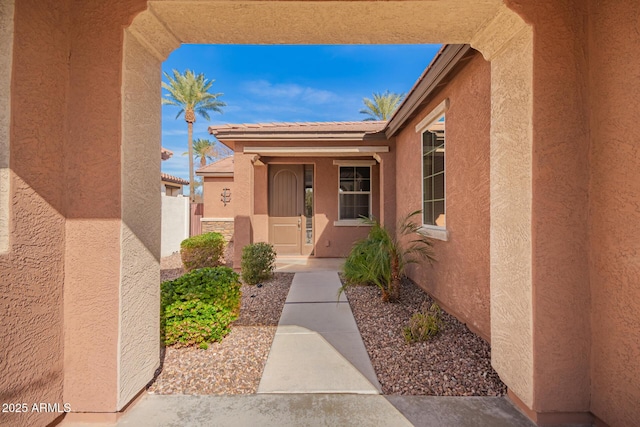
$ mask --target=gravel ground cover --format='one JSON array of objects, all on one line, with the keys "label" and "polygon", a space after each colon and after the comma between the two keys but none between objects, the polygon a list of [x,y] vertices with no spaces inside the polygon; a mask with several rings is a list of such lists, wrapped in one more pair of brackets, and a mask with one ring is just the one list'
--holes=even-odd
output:
[{"label": "gravel ground cover", "polygon": [[[219,343],[212,343],[207,350],[196,348],[164,348],[161,353],[162,365],[153,381],[148,388],[149,392],[157,394],[251,394],[256,392],[276,330],[277,324],[294,274],[286,273],[276,273],[272,279],[263,283],[261,287],[242,285],[242,298],[240,316],[232,325],[230,334]],[[171,267],[168,259],[165,266]]]},{"label": "gravel ground cover", "polygon": [[410,280],[402,282],[400,301],[396,303],[385,303],[381,301],[379,289],[374,286],[354,286],[347,288],[346,293],[358,326],[384,394],[401,395],[472,396],[500,396],[506,394],[506,387],[490,365],[490,346],[455,318],[443,312],[442,317],[444,325],[439,335],[425,342],[409,344],[404,340],[403,331],[412,314],[432,304],[433,300]]},{"label": "gravel ground cover", "polygon": [[[382,303],[377,287],[370,286],[349,287],[346,292],[359,329],[384,393],[397,395],[500,396],[506,394],[506,388],[490,365],[490,346],[455,318],[443,312],[444,327],[439,335],[426,342],[407,344],[402,332],[412,314],[432,304],[433,300],[412,282],[406,279],[402,285],[400,301],[396,303]],[[258,287],[243,285],[240,318],[233,324],[231,333],[220,343],[211,344],[207,350],[194,348],[162,349],[162,365],[148,391],[157,394],[251,394],[256,392],[293,276],[289,273],[277,273],[274,278]],[[179,253],[161,260],[161,280],[171,280],[183,274]],[[227,265],[231,265],[232,247],[226,253]]]}]

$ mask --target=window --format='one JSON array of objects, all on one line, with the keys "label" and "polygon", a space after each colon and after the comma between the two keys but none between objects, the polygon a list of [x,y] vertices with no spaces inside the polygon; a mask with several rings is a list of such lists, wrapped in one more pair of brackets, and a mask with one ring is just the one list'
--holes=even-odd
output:
[{"label": "window", "polygon": [[371,211],[371,166],[339,166],[339,220],[359,219],[361,216],[370,217]]},{"label": "window", "polygon": [[443,114],[425,128],[422,134],[423,178],[423,223],[427,225],[445,228],[446,224],[445,167],[445,118]]}]

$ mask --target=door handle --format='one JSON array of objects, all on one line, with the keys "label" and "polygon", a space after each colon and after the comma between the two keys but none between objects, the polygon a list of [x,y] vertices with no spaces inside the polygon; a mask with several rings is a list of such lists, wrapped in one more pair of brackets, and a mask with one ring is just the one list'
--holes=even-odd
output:
[{"label": "door handle", "polygon": [[297,224],[298,230],[301,230],[301,218],[298,218],[298,220]]}]

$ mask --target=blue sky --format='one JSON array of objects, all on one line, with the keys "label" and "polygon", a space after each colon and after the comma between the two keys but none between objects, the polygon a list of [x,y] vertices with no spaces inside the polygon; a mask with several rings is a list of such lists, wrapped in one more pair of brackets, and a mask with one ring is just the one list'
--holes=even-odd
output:
[{"label": "blue sky", "polygon": [[[171,54],[161,68],[171,74],[172,68],[182,72],[186,69],[205,74],[206,78],[215,80],[210,92],[223,94],[219,99],[226,103],[223,114],[212,113],[210,122],[198,116],[194,125],[194,138],[215,139],[206,131],[211,124],[313,121],[359,121],[367,117],[359,112],[363,107],[362,99],[387,90],[398,93],[407,93],[439,49],[441,45],[313,45],[309,46],[263,45],[184,45]],[[161,164],[163,172],[188,179],[188,159],[181,154],[187,150],[187,126],[182,116],[176,119],[178,107],[162,106],[162,146],[173,151],[175,156]]]}]

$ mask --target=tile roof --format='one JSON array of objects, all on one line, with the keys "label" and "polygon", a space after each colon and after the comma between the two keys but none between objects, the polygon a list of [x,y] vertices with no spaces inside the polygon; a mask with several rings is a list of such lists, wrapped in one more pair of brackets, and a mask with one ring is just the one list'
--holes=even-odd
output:
[{"label": "tile roof", "polygon": [[234,173],[234,159],[232,155],[228,157],[224,158],[207,165],[198,169],[197,173]]},{"label": "tile roof", "polygon": [[172,158],[173,152],[170,150],[166,149],[163,147],[161,147],[161,159],[164,160],[168,160],[171,156]]},{"label": "tile roof", "polygon": [[209,133],[216,135],[219,133],[230,134],[238,133],[242,134],[261,133],[288,133],[292,132],[301,133],[340,132],[369,133],[376,133],[382,131],[385,127],[387,121],[355,121],[351,122],[287,122],[265,123],[254,123],[214,125],[209,127]]},{"label": "tile roof", "polygon": [[161,179],[162,181],[174,183],[182,185],[188,185],[189,183],[190,182],[182,178],[170,175],[165,173],[161,173]]}]

